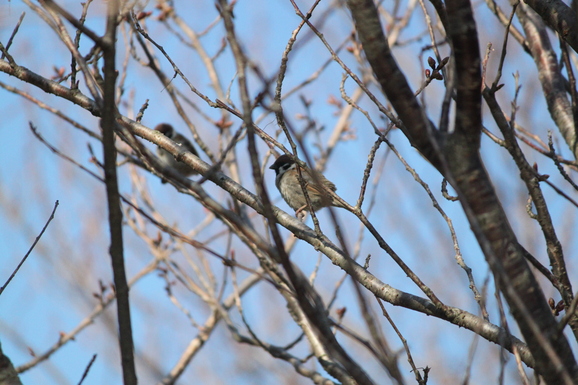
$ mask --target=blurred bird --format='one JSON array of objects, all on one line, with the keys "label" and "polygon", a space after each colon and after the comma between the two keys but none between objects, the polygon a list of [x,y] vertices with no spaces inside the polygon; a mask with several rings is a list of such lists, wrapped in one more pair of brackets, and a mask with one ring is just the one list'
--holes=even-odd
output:
[{"label": "blurred bird", "polygon": [[[296,216],[303,211],[309,211],[305,197],[299,180],[296,162],[285,154],[278,157],[274,163],[269,168],[274,170],[276,174],[275,184],[287,204],[294,210]],[[332,206],[337,207],[345,207],[333,199],[328,193],[319,183],[329,190],[335,192],[336,188],[334,184],[328,180],[321,174],[316,171],[301,167],[301,173],[303,178],[306,183],[306,190],[311,202],[312,210],[317,211],[324,207]]]},{"label": "blurred bird", "polygon": [[[192,168],[183,162],[177,160],[174,155],[158,146],[157,148],[157,154],[160,160],[160,163],[165,167],[171,167],[184,176],[189,176],[197,174]],[[196,156],[198,156],[197,151],[189,140],[174,130],[174,129],[170,124],[163,123],[156,125],[155,129],[182,147],[186,151],[190,152]],[[166,183],[166,180],[162,179],[162,184]]]}]

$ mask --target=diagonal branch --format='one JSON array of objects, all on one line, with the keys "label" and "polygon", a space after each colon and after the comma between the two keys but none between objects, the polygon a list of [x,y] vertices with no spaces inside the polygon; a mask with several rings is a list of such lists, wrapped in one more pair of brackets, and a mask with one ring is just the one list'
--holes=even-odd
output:
[{"label": "diagonal branch", "polygon": [[525,2],[543,19],[545,23],[555,31],[573,48],[575,52],[578,52],[578,20],[577,15],[573,9],[560,0],[526,0]]},{"label": "diagonal branch", "polygon": [[15,276],[20,268],[24,263],[40,239],[44,233],[50,223],[53,220],[57,207],[58,209],[59,201],[57,200],[51,213],[46,223],[26,254],[24,256],[18,265],[3,286],[0,287],[0,296],[11,281]]},{"label": "diagonal branch", "polygon": [[562,75],[556,54],[553,49],[545,25],[536,13],[531,10],[528,6],[521,4],[518,8],[517,13],[526,34],[528,43],[538,71],[540,81],[549,112],[558,127],[575,158],[578,158],[578,142],[572,106],[568,98],[566,86],[566,80]]}]

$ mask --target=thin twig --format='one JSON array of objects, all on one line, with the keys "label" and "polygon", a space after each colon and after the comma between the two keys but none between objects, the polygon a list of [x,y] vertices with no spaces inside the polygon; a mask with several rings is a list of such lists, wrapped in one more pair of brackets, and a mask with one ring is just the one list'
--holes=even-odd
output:
[{"label": "thin twig", "polygon": [[502,70],[505,60],[508,37],[510,33],[510,29],[516,9],[519,4],[519,1],[513,5],[511,14],[508,23],[506,27],[505,36],[504,36],[500,60],[497,72],[496,77],[491,87],[492,92],[496,92],[499,88],[499,82],[501,78],[502,74]]},{"label": "thin twig", "polygon": [[400,331],[397,327],[387,311],[380,298],[376,297],[376,299],[381,309],[384,316],[388,321],[398,336],[403,345],[407,355],[407,359],[414,373],[416,381],[421,385],[425,385],[427,382],[428,373],[430,369],[427,366],[423,369],[425,378],[422,377],[418,369],[415,364],[407,341],[403,336]]},{"label": "thin twig", "polygon": [[11,46],[14,38],[19,29],[22,22],[24,18],[26,13],[24,12],[23,12],[20,17],[8,41],[5,47],[5,49],[0,59],[5,59],[5,54],[7,53]]},{"label": "thin twig", "polygon": [[552,138],[552,133],[550,130],[548,133],[548,145],[552,156],[551,157],[554,162],[560,173],[569,184],[577,191],[578,191],[578,186],[569,176],[562,166],[556,154]]},{"label": "thin twig", "polygon": [[92,365],[95,361],[97,356],[95,353],[89,362],[78,384],[79,385],[81,385],[84,380],[88,374],[89,371]]},{"label": "thin twig", "polygon": [[53,209],[50,216],[39,234],[28,251],[24,256],[16,268],[10,276],[6,282],[0,289],[0,296],[4,290],[15,276],[34,248],[44,233],[50,223],[54,217],[55,212],[60,202],[57,200],[54,205]]}]

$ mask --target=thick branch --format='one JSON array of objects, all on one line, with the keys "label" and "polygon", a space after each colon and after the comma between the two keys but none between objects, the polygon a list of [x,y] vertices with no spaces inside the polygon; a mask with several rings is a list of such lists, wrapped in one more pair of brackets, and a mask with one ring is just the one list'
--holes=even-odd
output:
[{"label": "thick branch", "polygon": [[103,39],[104,76],[103,95],[103,107],[101,123],[103,134],[104,168],[107,195],[110,233],[111,237],[110,253],[117,297],[117,313],[119,328],[119,341],[123,373],[124,385],[136,385],[137,383],[134,355],[129,296],[129,288],[127,283],[124,260],[122,225],[122,211],[120,205],[120,199],[116,166],[115,123],[117,111],[115,99],[116,70],[115,66],[116,46],[116,31],[119,12],[119,1],[111,0],[108,5],[106,34]]},{"label": "thick branch", "polygon": [[546,102],[550,113],[570,149],[573,153],[574,157],[578,159],[578,144],[572,106],[568,98],[564,79],[555,53],[551,45],[550,40],[545,26],[540,18],[528,7],[522,4],[518,8],[517,13],[526,34],[531,53],[535,61]]},{"label": "thick branch", "polygon": [[524,2],[527,4],[554,30],[573,48],[575,52],[578,52],[578,21],[577,14],[568,6],[563,2],[559,0],[525,0]]},{"label": "thick branch", "polygon": [[476,25],[468,0],[448,0],[446,8],[448,15],[448,36],[452,42],[452,46],[454,50],[456,85],[457,96],[456,101],[455,136],[459,136],[461,146],[467,145],[467,149],[462,149],[470,152],[477,151],[481,135],[481,97],[480,93],[481,85],[481,63]]},{"label": "thick branch", "polygon": [[479,155],[479,144],[481,129],[481,97],[480,93],[481,77],[479,51],[476,28],[470,3],[466,0],[448,0],[449,34],[455,50],[458,89],[455,131],[448,140],[448,148],[444,153],[463,207],[478,241],[517,322],[536,360],[536,369],[545,378],[547,383],[571,383],[578,378],[578,369],[572,352],[565,337],[558,334],[556,324],[542,291],[524,258],[524,250],[519,244],[500,203]]},{"label": "thick branch", "polygon": [[100,116],[100,110],[95,102],[91,99],[77,90],[72,90],[56,82],[43,77],[25,67],[16,65],[12,66],[6,61],[0,59],[0,71],[17,78],[25,82],[33,85],[47,93],[53,94],[62,98],[70,101],[86,110],[95,116]]},{"label": "thick branch", "polygon": [[408,91],[409,87],[391,55],[381,28],[373,1],[351,0],[348,1],[364,51],[385,93],[408,128],[405,132],[410,141],[434,166],[448,174],[448,179],[456,190],[474,232],[488,262],[536,359],[536,367],[549,383],[570,383],[578,378],[578,372],[575,360],[567,340],[556,332],[556,324],[543,295],[524,258],[523,250],[518,243],[479,155],[481,127],[481,76],[478,40],[472,9],[468,0],[451,0],[447,1],[448,33],[455,51],[457,86],[457,105],[455,131],[449,136],[447,144],[440,141],[432,134],[427,118],[413,97]]},{"label": "thick branch", "polygon": [[[494,118],[504,137],[505,147],[510,153],[520,171],[520,175],[526,186],[536,208],[538,221],[542,230],[546,243],[547,251],[555,278],[553,284],[559,291],[567,306],[570,306],[573,299],[572,285],[569,279],[561,244],[556,233],[550,213],[547,206],[546,200],[540,188],[539,181],[539,176],[526,159],[521,149],[518,144],[513,130],[508,123],[493,93],[486,87],[483,92],[484,98]],[[571,320],[572,329],[578,338],[578,321],[574,315]]]}]

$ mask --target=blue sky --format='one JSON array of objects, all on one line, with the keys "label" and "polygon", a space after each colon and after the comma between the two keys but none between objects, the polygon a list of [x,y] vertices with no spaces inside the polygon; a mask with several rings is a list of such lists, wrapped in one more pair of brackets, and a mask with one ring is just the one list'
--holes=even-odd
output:
[{"label": "blue sky", "polygon": [[[45,223],[56,200],[61,201],[55,219],[17,276],[0,298],[0,342],[16,366],[30,361],[28,347],[41,354],[58,339],[59,331],[70,332],[93,308],[99,279],[108,284],[112,280],[109,261],[104,186],[80,170],[57,157],[34,137],[27,126],[31,121],[50,142],[95,172],[86,143],[90,143],[100,158],[100,145],[49,113],[0,88],[0,131],[4,140],[0,157],[0,242],[5,263],[0,264],[0,282],[7,278]],[[382,146],[376,159],[386,157],[383,176],[377,186],[376,205],[370,219],[396,251],[446,303],[478,313],[464,273],[456,264],[447,226],[435,211],[427,195],[392,153]],[[172,367],[196,331],[165,295],[163,279],[154,273],[140,280],[132,292],[136,346],[140,383],[150,383]],[[23,383],[76,384],[93,353],[99,355],[84,384],[120,383],[113,307],[49,360],[22,375]],[[273,383],[292,371],[287,364],[277,362],[255,348],[235,345],[223,324],[187,370],[181,382],[224,383],[234,377],[240,383]],[[417,366],[432,366],[432,384],[447,383],[447,378],[460,378],[465,362],[472,333],[432,318],[389,306],[388,310],[410,343]],[[269,76],[275,74],[287,40],[299,21],[289,3],[240,1],[234,10],[238,35],[249,57]],[[27,13],[11,52],[18,63],[48,77],[53,73],[52,65],[69,67],[69,58],[52,31],[19,1],[0,5],[0,41],[5,43],[22,11]],[[526,193],[510,156],[484,136],[481,153],[518,238],[544,265],[549,265],[537,225],[525,215]],[[522,89],[518,122],[544,139],[548,130],[556,131],[544,105],[531,59],[511,43],[499,101],[508,114],[514,85],[511,73],[520,70]],[[397,129],[389,138],[414,169],[426,181],[455,226],[463,255],[481,289],[489,271],[458,203],[446,202],[439,193],[441,177],[408,143]],[[338,145],[325,173],[348,203],[356,200],[366,158],[375,138],[363,115],[355,113],[350,120],[357,138]],[[166,120],[185,130],[166,92],[150,72],[131,61],[120,111],[133,117],[147,98],[150,102],[143,123],[151,127]],[[262,282],[243,300],[247,319],[263,338],[281,344],[298,336],[298,329],[290,323],[282,299],[269,295],[271,287]],[[163,184],[155,176],[139,171],[160,214],[186,232],[198,226],[208,213],[199,203]],[[326,128],[318,136],[325,142],[338,118],[335,107],[326,102],[330,96],[338,97],[342,70],[334,63],[314,82],[300,93],[312,102],[313,117]],[[150,20],[150,33],[169,53],[192,83],[212,99],[216,98],[197,56],[177,43],[174,37]],[[371,253],[371,271],[390,286],[418,295],[422,294],[365,232],[359,251],[361,260]],[[314,73],[330,55],[314,37],[292,55],[284,89],[288,90]],[[544,185],[545,193],[567,257],[578,251],[575,236],[576,209]],[[98,120],[89,114],[0,73],[0,82],[20,87],[98,132]],[[153,259],[148,246],[127,227],[125,231],[128,277],[132,277]],[[395,49],[397,60],[415,88],[420,84],[420,65],[415,52],[429,41],[425,37]],[[217,17],[213,2],[196,2],[192,8],[176,3],[188,23],[201,30]],[[488,28],[480,37],[482,48],[490,40],[495,45],[488,71],[495,71],[503,31],[489,14],[481,12],[477,23]],[[334,48],[338,46],[352,29],[345,10],[338,10],[321,29]],[[346,280],[335,307],[347,306],[346,324],[367,335],[360,322],[352,284]],[[342,272],[323,258],[316,283],[325,300],[329,298]],[[291,259],[307,273],[313,272],[319,256],[310,246],[298,242]],[[196,296],[174,288],[197,322],[203,323],[209,309]],[[351,214],[337,211],[351,250],[355,249],[360,227]],[[216,129],[187,107],[190,116],[213,151],[218,149]],[[552,162],[523,146],[530,161],[539,163],[540,173],[549,174],[556,185],[564,186]],[[217,222],[200,232],[197,240],[206,241],[219,252],[226,250],[226,237],[211,239],[223,228]],[[227,50],[216,64],[225,89],[235,76],[234,67]],[[438,120],[441,86],[436,83],[426,90],[428,111],[434,121]],[[296,128],[304,125],[297,115],[304,112],[297,95],[287,100],[284,111]],[[202,39],[211,55],[219,48],[223,30],[218,26]],[[497,366],[497,346],[480,340],[477,353]],[[86,25],[100,33],[104,29],[103,11],[97,3]],[[373,378],[385,375],[364,351],[355,350]],[[238,240],[232,242],[240,260],[255,268],[256,260]],[[133,191],[128,165],[120,167],[121,190],[128,195]],[[422,20],[418,11],[399,41],[405,41],[414,36]],[[475,366],[474,377],[485,383],[494,379],[483,364]],[[187,93],[211,119],[218,120],[220,112]],[[381,128],[385,125],[366,97],[360,102]],[[395,352],[402,347],[385,321],[382,326]],[[272,135],[278,126],[270,115],[258,124]],[[214,186],[206,185],[207,191],[223,203],[231,198]],[[326,210],[319,213],[323,229],[335,239]],[[267,185],[273,198],[278,199],[272,171],[266,169]],[[488,299],[493,321],[498,322],[491,280]],[[240,170],[245,188],[255,191],[248,168]],[[360,66],[345,52],[341,55],[356,73]],[[315,136],[307,136],[307,149],[316,156]],[[237,149],[242,165],[247,158],[245,141]],[[76,15],[80,10],[75,2],[59,2]],[[239,106],[238,89],[233,80],[231,99]],[[402,353],[399,360],[403,373],[412,378]],[[568,158],[565,144],[557,137],[556,147]],[[174,259],[185,267],[187,257],[178,251]],[[484,122],[493,133],[499,133],[488,115]],[[254,78],[250,83],[253,97],[261,88]],[[173,81],[182,91],[189,92],[178,77]],[[209,263],[220,272],[220,261],[209,258]],[[567,258],[569,271],[577,270],[574,260]],[[351,95],[354,82],[347,80],[346,89]],[[510,356],[508,377],[515,367]],[[264,155],[267,146],[259,144],[260,155]],[[280,209],[289,210],[285,203],[278,200]],[[119,50],[119,66],[126,52]],[[168,63],[162,59],[163,67],[170,74]],[[298,348],[302,353],[308,349],[303,343]],[[233,321],[242,325],[236,312]]]}]

